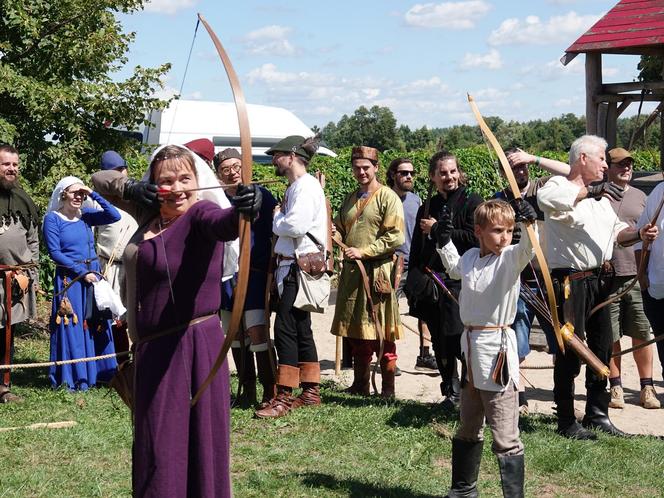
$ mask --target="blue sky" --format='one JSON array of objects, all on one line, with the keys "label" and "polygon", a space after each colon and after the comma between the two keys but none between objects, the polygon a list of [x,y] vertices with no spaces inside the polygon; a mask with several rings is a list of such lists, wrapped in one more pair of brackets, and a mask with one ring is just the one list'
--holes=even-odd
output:
[{"label": "blue sky", "polygon": [[[477,0],[424,3],[402,0],[372,0],[309,2],[291,0],[222,2],[211,0],[152,0],[143,11],[119,17],[126,31],[136,31],[136,39],[130,50],[128,66],[155,66],[166,61],[172,63],[172,70],[164,81],[164,96],[179,92],[198,13],[203,14],[225,46],[239,76],[248,103],[287,107],[310,126],[324,126],[361,106],[381,105],[391,108],[399,122],[414,128],[422,126],[440,127],[473,122],[465,96],[470,91],[485,115],[496,115],[508,120],[544,119],[570,112],[581,115],[585,113],[584,58],[582,54],[565,68],[559,61],[565,49],[615,4],[615,0]],[[229,102],[232,98],[226,76],[206,31],[200,26],[183,90],[183,98]],[[604,82],[633,81],[636,75],[637,56],[603,56]],[[637,104],[633,104],[624,115],[636,114]],[[644,112],[653,107],[644,105]]]}]

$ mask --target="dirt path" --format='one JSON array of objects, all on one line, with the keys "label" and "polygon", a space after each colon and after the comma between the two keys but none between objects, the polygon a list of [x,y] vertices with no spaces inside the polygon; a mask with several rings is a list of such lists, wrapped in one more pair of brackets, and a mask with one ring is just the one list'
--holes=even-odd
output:
[{"label": "dirt path", "polygon": [[[618,428],[631,433],[664,436],[664,409],[654,410],[643,409],[638,403],[640,390],[638,373],[632,355],[623,356],[622,366],[623,374],[622,378],[626,404],[625,409],[610,409],[611,419]],[[396,378],[396,393],[399,398],[416,400],[427,403],[441,401],[439,376],[416,371],[414,367],[419,350],[419,337],[406,329],[405,338],[397,343],[398,364],[403,374]],[[554,371],[550,368],[538,368],[551,366],[551,357],[547,353],[533,351],[527,358],[522,373],[522,380],[525,384],[531,413],[553,414],[552,376]],[[334,306],[329,306],[324,314],[312,314],[312,322],[321,365],[321,370],[323,378],[331,378],[345,385],[350,385],[353,375],[352,370],[343,370],[338,378],[334,371],[335,349],[335,337],[329,333],[334,313]],[[656,353],[654,351],[654,378],[660,401],[664,402],[664,384]],[[576,408],[583,411],[585,406],[584,367],[576,382],[577,401]],[[402,316],[403,321],[413,329],[417,330],[417,320],[409,316]],[[623,348],[631,347],[630,338],[623,338]],[[380,389],[380,379],[377,375],[377,382]]]}]

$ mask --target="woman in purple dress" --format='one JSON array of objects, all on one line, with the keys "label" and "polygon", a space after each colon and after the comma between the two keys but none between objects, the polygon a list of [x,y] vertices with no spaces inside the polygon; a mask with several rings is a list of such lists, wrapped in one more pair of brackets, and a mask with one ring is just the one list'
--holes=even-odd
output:
[{"label": "woman in purple dress", "polygon": [[238,237],[238,213],[256,214],[260,206],[260,193],[254,187],[241,187],[231,201],[234,207],[225,209],[213,202],[199,199],[199,180],[211,170],[197,167],[196,158],[187,150],[178,146],[165,146],[157,151],[150,164],[149,181],[133,181],[113,171],[101,171],[92,176],[97,190],[115,197],[117,203],[136,215],[139,228],[126,247],[123,259],[126,268],[127,314],[129,331],[135,346],[134,436],[133,455],[133,494],[137,497],[231,497],[229,458],[229,381],[226,363],[195,406],[191,408],[191,399],[208,374],[223,342],[223,334],[218,316],[223,248],[223,242]]}]

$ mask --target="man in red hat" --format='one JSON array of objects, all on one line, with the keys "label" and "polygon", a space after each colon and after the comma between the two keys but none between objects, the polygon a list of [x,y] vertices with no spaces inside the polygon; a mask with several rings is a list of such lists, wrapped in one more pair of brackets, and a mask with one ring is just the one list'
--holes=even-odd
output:
[{"label": "man in red hat", "polygon": [[[352,149],[352,172],[360,188],[346,196],[335,222],[337,231],[348,248],[344,250],[344,265],[339,281],[334,320],[331,331],[333,335],[348,337],[351,343],[354,368],[354,384],[347,390],[352,394],[369,395],[370,365],[373,353],[379,355],[380,343],[377,326],[381,327],[384,340],[382,357],[378,358],[382,374],[382,396],[391,397],[395,396],[396,348],[395,341],[401,338],[402,332],[398,302],[396,297],[394,256],[396,251],[405,241],[404,228],[404,213],[401,199],[392,189],[379,183],[377,176],[379,165],[378,151],[371,147],[359,146]],[[361,261],[366,270],[379,324],[369,315],[363,278],[355,261]]]},{"label": "man in red hat", "polygon": [[209,139],[205,138],[199,138],[186,143],[183,145],[186,147],[204,160],[208,166],[212,166],[213,160],[215,155],[213,142]]}]

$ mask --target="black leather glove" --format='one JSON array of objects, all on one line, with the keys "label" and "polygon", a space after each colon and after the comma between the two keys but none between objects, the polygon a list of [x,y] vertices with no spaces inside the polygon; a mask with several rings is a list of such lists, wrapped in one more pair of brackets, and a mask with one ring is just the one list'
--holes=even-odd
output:
[{"label": "black leather glove", "polygon": [[432,227],[431,232],[439,247],[443,247],[450,242],[452,232],[454,228],[452,221],[451,215],[448,210],[444,210],[440,218]]},{"label": "black leather glove", "polygon": [[515,222],[520,222],[531,223],[537,220],[537,213],[533,206],[522,198],[516,198],[509,202],[515,213]]},{"label": "black leather glove", "polygon": [[236,194],[229,199],[234,208],[240,213],[250,216],[252,220],[256,217],[260,210],[262,202],[262,194],[259,188],[255,185],[246,186],[242,184],[239,184],[236,190]]},{"label": "black leather glove", "polygon": [[144,181],[140,181],[129,179],[125,184],[123,194],[123,200],[130,200],[146,208],[158,210],[160,206],[158,195],[158,189],[157,185]]},{"label": "black leather glove", "polygon": [[617,201],[622,200],[624,193],[624,189],[615,184],[611,182],[603,182],[596,185],[591,185],[586,187],[587,191],[587,198],[594,198],[598,200],[603,196],[608,196]]}]

